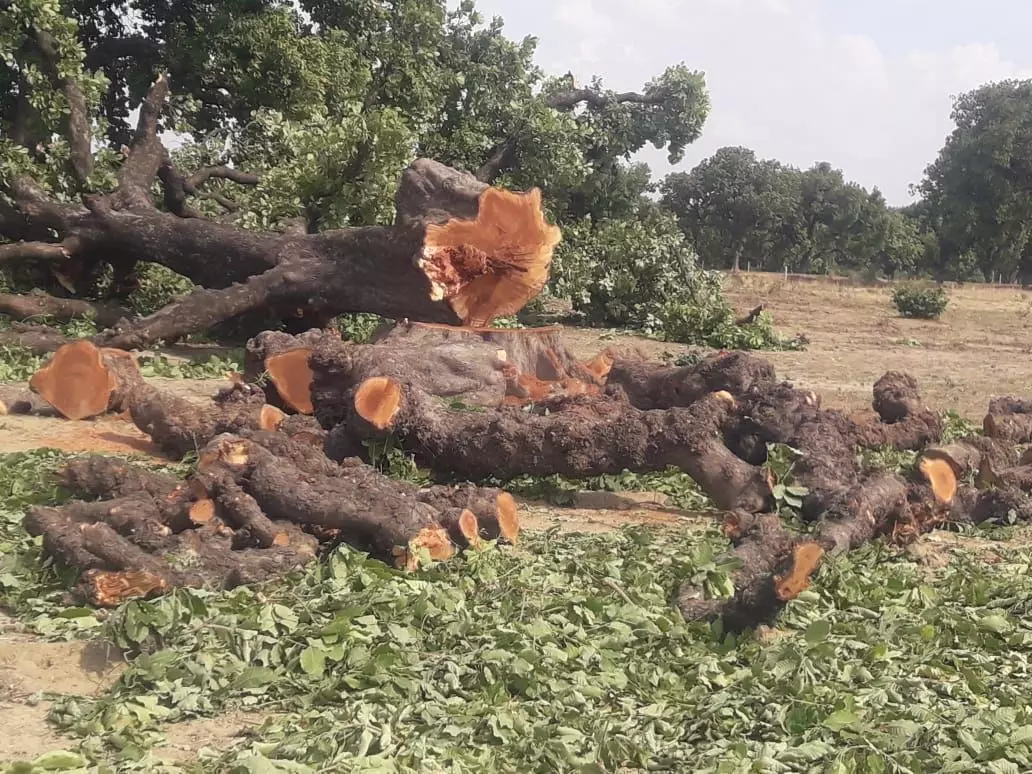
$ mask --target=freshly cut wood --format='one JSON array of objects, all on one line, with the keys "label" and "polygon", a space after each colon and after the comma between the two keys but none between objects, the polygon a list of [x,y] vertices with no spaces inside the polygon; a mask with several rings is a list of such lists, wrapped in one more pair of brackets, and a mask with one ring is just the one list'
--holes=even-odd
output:
[{"label": "freshly cut wood", "polygon": [[[521,195],[495,188],[484,188],[478,194],[476,217],[467,219],[450,217],[443,223],[426,222],[423,250],[417,262],[431,282],[431,300],[446,299],[464,324],[475,327],[487,326],[494,318],[514,314],[542,290],[547,281],[552,252],[561,239],[560,230],[545,221],[539,188]],[[399,216],[405,212],[400,205],[406,204],[399,194]],[[426,211],[421,205],[416,210],[424,220]],[[466,183],[475,189],[471,179]]]},{"label": "freshly cut wood", "polygon": [[117,350],[99,348],[88,341],[82,340],[63,345],[53,356],[30,380],[30,388],[39,394],[63,416],[73,420],[83,419],[108,412],[125,410],[127,393],[143,382],[134,358],[128,353]]},{"label": "freshly cut wood", "polygon": [[365,381],[355,392],[351,415],[329,433],[327,452],[336,459],[355,455],[365,440],[389,434],[423,464],[436,471],[475,480],[494,476],[505,481],[520,475],[558,474],[579,477],[627,471],[661,470],[671,466],[687,471],[720,508],[762,511],[771,503],[770,490],[762,471],[738,458],[724,446],[718,430],[734,406],[734,399],[726,393],[716,393],[688,407],[646,412],[600,396],[565,397],[540,404],[534,412],[510,407],[476,411],[457,410],[424,393],[383,376]]},{"label": "freshly cut wood", "polygon": [[937,501],[943,504],[951,503],[963,479],[976,474],[982,484],[992,476],[994,470],[1005,470],[1019,464],[1015,447],[989,438],[975,436],[956,443],[924,449],[918,462],[918,471],[932,491]]},{"label": "freshly cut wood", "polygon": [[265,399],[269,404],[292,413],[312,414],[313,410],[311,396],[313,375],[309,361],[314,347],[326,338],[340,343],[340,337],[335,332],[318,329],[313,329],[297,335],[276,331],[264,331],[247,342],[244,361],[244,379],[249,383],[264,382]]},{"label": "freshly cut wood", "polygon": [[437,485],[416,492],[417,499],[430,505],[442,513],[448,511],[471,512],[476,518],[479,537],[489,540],[501,539],[512,544],[516,544],[520,530],[517,504],[512,495],[499,489],[474,486],[470,484],[461,484],[454,486]]},{"label": "freshly cut wood", "polygon": [[[405,481],[392,481],[393,486],[400,492],[432,507],[441,514],[442,525],[447,527],[445,514],[450,514],[449,518],[458,518],[465,509],[471,511],[476,518],[480,537],[486,540],[500,540],[510,543],[516,543],[520,530],[517,502],[510,493],[497,488],[476,486],[468,483],[431,486],[423,489]],[[337,463],[326,457],[320,445],[316,447],[298,440],[298,436],[288,437],[282,432],[242,431],[238,436],[256,443],[278,456],[288,460],[306,476],[334,478],[341,479],[341,486],[364,488],[371,475],[377,482],[381,478],[371,467],[357,457],[348,457]]]},{"label": "freshly cut wood", "polygon": [[26,517],[25,525],[30,534],[42,535],[44,550],[61,564],[83,572],[77,591],[86,601],[99,606],[115,606],[130,598],[157,594],[179,586],[215,588],[228,588],[278,577],[315,559],[314,542],[297,541],[286,547],[234,550],[232,544],[233,532],[220,525],[206,526],[166,536],[145,546],[136,544],[137,535],[125,536],[104,520],[85,524],[70,505],[59,508],[33,508]]},{"label": "freshly cut wood", "polygon": [[680,585],[675,597],[676,606],[688,621],[720,618],[727,630],[737,631],[773,622],[786,603],[795,598],[807,588],[813,575],[825,559],[857,547],[881,534],[890,534],[899,519],[908,515],[907,485],[898,475],[887,473],[874,476],[838,498],[811,536],[797,536],[787,531],[776,513],[759,514],[735,513],[725,523],[725,532],[732,540],[734,547],[732,555],[742,563],[732,576],[736,594],[730,599],[705,599],[702,589],[689,583]]},{"label": "freshly cut wood", "polygon": [[606,376],[605,393],[625,399],[637,408],[649,410],[687,406],[713,392],[726,391],[736,398],[752,391],[772,388],[775,383],[775,370],[769,362],[743,352],[721,352],[705,358],[697,364],[683,367],[662,367],[642,359],[614,358]]},{"label": "freshly cut wood", "polygon": [[415,569],[426,556],[439,561],[453,556],[457,548],[478,547],[483,540],[500,538],[515,543],[519,530],[515,500],[505,492],[466,485],[419,488],[409,483],[390,480],[356,458],[335,464],[317,448],[276,430],[243,430],[245,437],[222,433],[201,450],[196,471],[186,481],[111,457],[94,456],[74,459],[61,470],[61,483],[80,499],[58,508],[32,508],[23,521],[30,534],[43,537],[44,551],[62,565],[82,572],[77,594],[94,605],[113,606],[131,598],[159,594],[179,586],[222,588],[273,579],[314,559],[321,541],[332,546],[344,542],[400,568]]},{"label": "freshly cut wood", "polygon": [[283,413],[265,403],[263,392],[242,384],[235,384],[220,391],[209,405],[199,405],[142,383],[129,394],[127,402],[132,421],[143,432],[163,451],[178,458],[201,449],[216,435],[248,429],[275,430],[284,418]]},{"label": "freshly cut wood", "polygon": [[[804,590],[822,553],[803,547],[808,544],[786,530],[777,514],[764,514],[753,519],[746,530],[734,539],[733,557],[742,564],[732,575],[735,593],[730,599],[706,599],[702,588],[689,583],[681,584],[675,595],[675,605],[688,622],[720,618],[726,631],[738,631],[773,622],[785,604]],[[797,560],[801,565],[796,569]]]},{"label": "freshly cut wood", "polygon": [[223,434],[213,440],[204,457],[213,452],[219,466],[234,473],[246,492],[271,519],[319,526],[336,530],[343,540],[385,561],[392,561],[400,567],[415,568],[424,549],[435,561],[450,558],[455,549],[432,506],[419,502],[401,487],[369,468],[362,477],[361,486],[355,486],[356,474],[345,478],[312,476],[255,442]]},{"label": "freshly cut wood", "polygon": [[332,428],[346,416],[358,385],[370,378],[387,377],[443,399],[471,406],[499,406],[505,399],[510,379],[510,368],[494,345],[469,338],[433,340],[422,343],[403,341],[366,345],[358,345],[336,341],[322,341],[314,348],[310,360],[313,377],[311,398],[316,416],[324,428]]}]

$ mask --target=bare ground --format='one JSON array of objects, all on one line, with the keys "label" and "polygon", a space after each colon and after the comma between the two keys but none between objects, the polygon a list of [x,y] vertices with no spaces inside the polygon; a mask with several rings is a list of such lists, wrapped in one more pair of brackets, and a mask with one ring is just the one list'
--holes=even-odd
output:
[{"label": "bare ground", "polygon": [[[853,410],[868,410],[873,382],[888,369],[908,371],[918,378],[930,407],[954,408],[971,420],[980,420],[992,395],[1032,393],[1032,293],[1018,289],[977,286],[954,288],[949,309],[939,322],[908,320],[898,317],[890,301],[891,288],[850,286],[824,282],[799,282],[768,274],[746,274],[727,278],[728,294],[741,311],[765,302],[782,333],[806,333],[811,343],[804,352],[763,353],[776,365],[779,375],[819,392],[827,405]],[[58,735],[45,720],[54,695],[89,695],[106,690],[121,672],[122,656],[96,643],[47,643],[20,631],[16,623],[0,616],[0,762],[30,759],[50,750],[75,747],[75,741]],[[566,509],[535,503],[522,505],[526,528],[599,533],[633,523],[661,528],[702,529],[710,518],[667,509],[659,496],[631,497],[590,493]],[[149,441],[127,421],[109,417],[76,423],[52,419],[0,416],[0,453],[46,447],[64,450],[156,454]],[[224,749],[263,719],[259,715],[237,712],[165,727],[168,743],[155,754],[180,764],[194,759],[202,748]],[[989,561],[1000,559],[988,541],[935,532],[913,548],[914,559],[931,567],[943,566],[956,551],[978,551]],[[635,346],[654,357],[680,351],[679,345],[570,328],[567,339],[572,350],[581,357],[589,357],[608,345]],[[181,396],[203,402],[225,383],[215,381],[155,380]],[[1032,543],[1032,533],[1022,533],[1018,540]]]}]

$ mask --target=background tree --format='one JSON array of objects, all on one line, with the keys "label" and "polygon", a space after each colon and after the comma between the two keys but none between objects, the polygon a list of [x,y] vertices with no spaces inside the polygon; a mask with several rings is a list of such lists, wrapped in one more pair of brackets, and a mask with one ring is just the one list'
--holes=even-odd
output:
[{"label": "background tree", "polygon": [[672,173],[662,183],[663,204],[675,214],[684,232],[690,236],[706,265],[729,266],[737,272],[744,256],[762,266],[768,263],[768,256],[779,247],[780,235],[793,214],[792,181],[778,162],[757,159],[753,151],[742,147],[725,147],[687,173]]},{"label": "background tree", "polygon": [[894,276],[915,271],[921,259],[922,246],[916,226],[888,207],[879,190],[869,192],[845,179],[842,172],[824,161],[803,172],[770,160],[758,160],[751,149],[725,147],[687,173],[672,173],[662,182],[662,205],[673,213],[707,266],[738,269],[744,258],[760,270],[827,273],[831,271],[872,272]]},{"label": "background tree", "polygon": [[955,102],[952,115],[956,125],[936,160],[926,169],[926,177],[919,189],[927,203],[926,223],[934,222],[939,242],[941,270],[949,276],[963,278],[974,270],[987,279],[1001,274],[1007,280],[1027,279],[1032,273],[1032,163],[1032,81],[1006,81],[985,85],[959,97]]}]

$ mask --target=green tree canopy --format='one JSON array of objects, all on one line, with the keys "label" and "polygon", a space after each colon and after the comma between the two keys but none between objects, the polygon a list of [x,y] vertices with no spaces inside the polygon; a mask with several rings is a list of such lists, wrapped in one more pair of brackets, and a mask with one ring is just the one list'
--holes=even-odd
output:
[{"label": "green tree canopy", "polygon": [[874,271],[893,276],[914,271],[921,260],[922,245],[914,224],[888,206],[879,191],[868,192],[858,185],[845,180],[842,172],[823,161],[804,171],[757,157],[753,151],[739,147],[722,148],[687,173],[672,173],[661,183],[663,206],[672,212],[707,266],[738,269],[745,261],[760,269],[771,271],[786,269],[803,272]]},{"label": "green tree canopy", "polygon": [[956,125],[936,160],[929,166],[919,189],[926,199],[921,223],[938,234],[939,271],[948,276],[967,278],[973,274],[988,278],[996,274],[1010,280],[1032,278],[1032,105],[1032,81],[1005,81],[985,85],[961,96],[955,102],[952,117]]},{"label": "green tree canopy", "polygon": [[[666,148],[674,161],[699,134],[709,108],[703,76],[682,65],[672,66],[635,93],[613,93],[597,78],[579,86],[572,75],[548,78],[534,62],[535,39],[507,39],[499,18],[487,22],[468,1],[451,10],[441,0],[301,0],[297,3],[274,0],[132,0],[21,0],[0,13],[0,44],[11,53],[0,65],[4,168],[28,173],[54,192],[104,191],[134,130],[130,117],[158,73],[168,74],[173,95],[159,127],[184,132],[193,142],[180,152],[184,164],[228,163],[262,176],[256,189],[235,195],[242,226],[267,228],[288,218],[303,217],[309,230],[376,222],[388,216],[400,168],[418,154],[476,173],[481,179],[522,188],[541,186],[556,216],[624,212],[649,185],[643,172],[625,162],[647,143]],[[90,151],[96,140],[104,149],[96,160]]]}]

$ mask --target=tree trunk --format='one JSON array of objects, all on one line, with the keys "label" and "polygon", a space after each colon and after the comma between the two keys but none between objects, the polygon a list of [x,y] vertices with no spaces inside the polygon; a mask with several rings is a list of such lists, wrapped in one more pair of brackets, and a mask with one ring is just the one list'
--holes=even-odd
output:
[{"label": "tree trunk", "polygon": [[388,317],[484,325],[495,317],[514,313],[543,288],[560,230],[544,221],[539,190],[520,194],[489,187],[466,174],[429,160],[417,160],[404,172],[396,197],[397,219],[392,227],[373,226],[305,235],[250,232],[204,220],[161,212],[136,197],[128,207],[126,196],[93,197],[85,209],[24,198],[21,203],[30,220],[46,221],[61,236],[61,244],[27,243],[19,248],[26,258],[32,258],[34,246],[53,247],[62,254],[56,259],[66,274],[78,266],[133,266],[138,259],[160,263],[203,287],[142,321],[122,321],[93,340],[96,344],[123,349],[142,348],[160,340],[169,341],[260,308],[286,319],[301,317],[327,320],[343,312],[370,312]]},{"label": "tree trunk", "polygon": [[769,362],[743,352],[722,352],[710,356],[695,365],[675,368],[662,367],[641,359],[615,358],[606,377],[606,394],[626,399],[632,405],[642,410],[661,409],[687,406],[713,392],[725,391],[738,398],[756,390],[768,389],[775,384],[775,370]]}]

